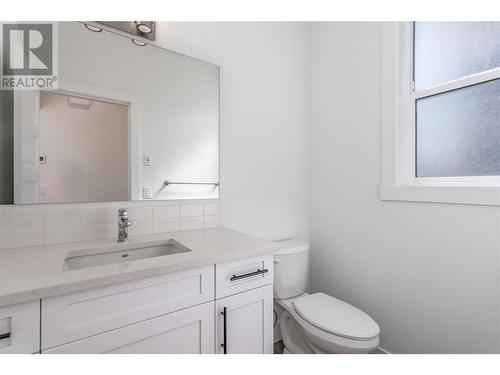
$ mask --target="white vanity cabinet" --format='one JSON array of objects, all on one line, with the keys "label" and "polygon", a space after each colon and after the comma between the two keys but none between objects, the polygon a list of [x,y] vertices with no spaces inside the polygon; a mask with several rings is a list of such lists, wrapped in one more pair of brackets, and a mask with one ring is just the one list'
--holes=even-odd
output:
[{"label": "white vanity cabinet", "polygon": [[216,265],[216,352],[222,354],[273,354],[273,255],[266,255],[261,257],[249,258]]},{"label": "white vanity cabinet", "polygon": [[263,255],[188,269],[76,292],[0,308],[0,353],[126,353],[222,353],[273,353],[273,255]]},{"label": "white vanity cabinet", "polygon": [[38,353],[40,350],[40,300],[30,302],[17,304],[0,308],[0,354],[25,354]]}]

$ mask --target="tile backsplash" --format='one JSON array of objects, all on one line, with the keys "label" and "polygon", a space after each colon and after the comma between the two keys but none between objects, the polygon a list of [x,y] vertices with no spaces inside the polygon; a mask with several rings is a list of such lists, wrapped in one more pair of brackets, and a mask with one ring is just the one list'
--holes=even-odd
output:
[{"label": "tile backsplash", "polygon": [[104,239],[117,237],[118,208],[127,208],[132,225],[129,229],[129,236],[144,234],[217,227],[222,225],[222,212],[220,200],[200,202],[196,201],[184,202],[145,202],[105,203],[56,205],[18,206],[0,207],[0,249],[31,246],[88,240]]}]

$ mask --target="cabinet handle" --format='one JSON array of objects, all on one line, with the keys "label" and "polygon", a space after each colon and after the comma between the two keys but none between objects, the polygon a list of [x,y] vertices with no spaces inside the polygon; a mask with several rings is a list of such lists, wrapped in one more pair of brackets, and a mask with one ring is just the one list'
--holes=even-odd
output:
[{"label": "cabinet handle", "polygon": [[5,339],[10,338],[11,334],[11,332],[7,332],[9,333],[0,334],[0,340],[1,340]]},{"label": "cabinet handle", "polygon": [[223,315],[223,342],[221,345],[224,354],[227,354],[227,309],[228,308],[224,307],[222,312],[221,313],[222,317]]},{"label": "cabinet handle", "polygon": [[264,274],[270,271],[267,269],[259,269],[256,271],[244,274],[238,275],[233,275],[230,279],[230,281],[234,281],[242,279],[249,277],[255,276],[260,274]]}]

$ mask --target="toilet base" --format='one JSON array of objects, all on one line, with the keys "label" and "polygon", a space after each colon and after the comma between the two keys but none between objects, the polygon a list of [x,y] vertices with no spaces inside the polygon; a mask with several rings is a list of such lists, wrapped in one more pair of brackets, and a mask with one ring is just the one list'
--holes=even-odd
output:
[{"label": "toilet base", "polygon": [[285,310],[281,315],[280,320],[280,331],[284,346],[284,353],[291,354],[313,354],[314,352],[304,339],[304,334],[302,331],[302,329],[288,311]]},{"label": "toilet base", "polygon": [[373,352],[377,347],[379,343],[379,337],[377,336],[368,340],[358,340],[337,336],[331,334],[320,330],[301,318],[295,311],[292,302],[309,294],[304,293],[303,295],[285,300],[276,300],[276,303],[280,305],[282,309],[278,319],[281,336],[285,347],[284,353],[293,354],[367,354]]}]

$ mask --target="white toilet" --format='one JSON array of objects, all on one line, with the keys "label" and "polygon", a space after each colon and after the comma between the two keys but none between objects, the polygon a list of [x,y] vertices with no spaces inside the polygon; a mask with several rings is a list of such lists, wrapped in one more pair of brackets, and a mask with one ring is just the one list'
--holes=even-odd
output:
[{"label": "white toilet", "polygon": [[295,240],[277,241],[280,247],[274,254],[274,291],[276,319],[285,348],[285,353],[369,353],[375,350],[379,343],[379,326],[372,318],[362,311],[338,299],[323,293],[305,294],[309,259],[309,244]]}]

